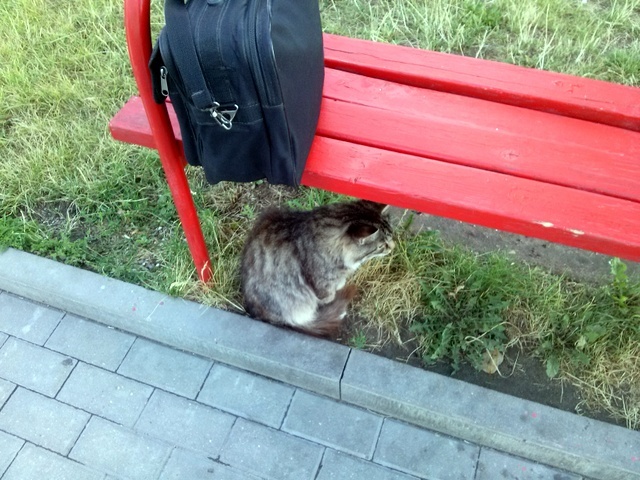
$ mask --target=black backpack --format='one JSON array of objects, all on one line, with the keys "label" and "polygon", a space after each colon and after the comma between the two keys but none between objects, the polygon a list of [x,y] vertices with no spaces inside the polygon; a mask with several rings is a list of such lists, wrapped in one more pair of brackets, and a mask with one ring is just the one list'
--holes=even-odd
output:
[{"label": "black backpack", "polygon": [[190,165],[201,165],[209,182],[229,181],[246,182],[265,178],[272,184],[298,185],[301,177],[314,136],[319,114],[324,76],[322,36],[318,0],[187,0],[165,0],[165,25],[158,38],[150,63],[156,102],[161,103],[169,96],[177,115],[183,140],[186,159]]}]

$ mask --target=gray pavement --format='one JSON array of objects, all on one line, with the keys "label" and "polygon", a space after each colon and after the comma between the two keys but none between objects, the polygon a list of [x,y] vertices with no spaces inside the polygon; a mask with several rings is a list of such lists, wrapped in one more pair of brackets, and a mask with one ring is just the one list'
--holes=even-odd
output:
[{"label": "gray pavement", "polygon": [[588,479],[617,480],[640,479],[640,434],[635,432],[474,386],[346,347],[295,333],[10,249],[0,254],[0,478],[4,480],[165,479],[409,480]]}]

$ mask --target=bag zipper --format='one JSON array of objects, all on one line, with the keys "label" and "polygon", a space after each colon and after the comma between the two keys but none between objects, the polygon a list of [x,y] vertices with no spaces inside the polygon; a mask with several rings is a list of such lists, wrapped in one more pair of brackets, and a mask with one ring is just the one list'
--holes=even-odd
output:
[{"label": "bag zipper", "polygon": [[[259,95],[268,106],[273,106],[281,104],[279,85],[274,85],[274,75],[269,75],[268,72],[276,72],[276,68],[274,55],[270,37],[259,30],[260,6],[264,6],[267,10],[267,14],[270,14],[271,1],[266,1],[252,0],[251,4],[249,24],[251,28],[250,33],[246,38],[251,61],[250,63],[256,79],[256,85]],[[260,46],[261,40],[265,40],[271,46],[269,54],[262,54]]]},{"label": "bag zipper", "polygon": [[162,66],[160,69],[160,79],[161,93],[164,97],[168,97],[169,95],[167,76],[168,72],[166,66]]}]

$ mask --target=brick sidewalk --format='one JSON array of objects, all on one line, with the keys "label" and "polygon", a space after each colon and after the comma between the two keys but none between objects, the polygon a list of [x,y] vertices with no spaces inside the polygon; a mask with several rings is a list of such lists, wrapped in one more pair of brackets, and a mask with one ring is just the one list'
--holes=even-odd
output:
[{"label": "brick sidewalk", "polygon": [[381,480],[426,478],[449,479],[496,479],[505,468],[517,475],[527,470],[530,478],[580,478],[409,425],[304,390],[177,350],[5,293],[0,293],[0,383],[0,470],[3,480],[51,479],[88,480],[110,478],[145,479],[237,479],[264,478],[299,480],[312,479],[354,479]]},{"label": "brick sidewalk", "polygon": [[[99,311],[95,291],[108,292],[100,311],[114,305],[113,297],[134,296],[136,308],[127,305],[127,315],[140,315],[140,326],[129,317],[130,331],[149,331],[155,339],[165,338],[213,354],[202,357],[61,310],[0,290],[0,476],[3,480],[166,479],[195,480],[201,479],[382,480],[407,479],[452,480],[541,479],[576,480],[588,477],[537,463],[506,452],[557,452],[582,438],[584,444],[572,452],[576,470],[590,468],[602,479],[640,478],[631,470],[599,463],[596,458],[623,456],[640,448],[637,433],[508,397],[423,371],[236,316],[231,317],[236,334],[242,336],[242,355],[234,350],[221,331],[226,323],[215,324],[216,335],[199,332],[225,313],[213,309],[193,324],[181,317],[194,317],[194,303],[174,303],[162,295],[61,265],[64,271],[90,292],[91,304],[53,292],[77,311]],[[280,349],[303,344],[304,350],[278,359],[264,344]],[[410,417],[436,426],[440,432],[462,432],[453,436],[402,421]],[[171,313],[171,327],[163,326],[159,305]],[[513,410],[521,412],[518,424],[504,414]],[[323,373],[338,358],[338,374]],[[233,360],[236,368],[218,360],[222,355]],[[293,355],[299,370],[285,363]],[[254,372],[274,372],[270,379]],[[551,417],[548,423],[536,423],[540,417]],[[469,422],[460,417],[472,409]],[[186,335],[189,330],[204,346]],[[330,379],[337,376],[337,391]],[[48,271],[50,279],[61,273]],[[3,281],[0,253],[0,286]]]}]

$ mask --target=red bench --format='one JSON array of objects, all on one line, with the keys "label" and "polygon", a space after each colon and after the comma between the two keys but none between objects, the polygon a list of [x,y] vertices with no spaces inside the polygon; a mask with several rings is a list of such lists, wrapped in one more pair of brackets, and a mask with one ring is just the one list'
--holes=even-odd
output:
[{"label": "red bench", "polygon": [[[640,261],[640,89],[625,86],[487,61],[325,34],[326,78],[319,127],[301,183],[305,185],[376,201],[633,260]],[[125,18],[129,53],[141,97],[132,97],[110,122],[111,133],[117,140],[158,149],[199,276],[205,282],[211,278],[208,253],[186,179],[179,131],[172,109],[153,103],[147,64],[150,53],[149,0],[125,0]]]}]

